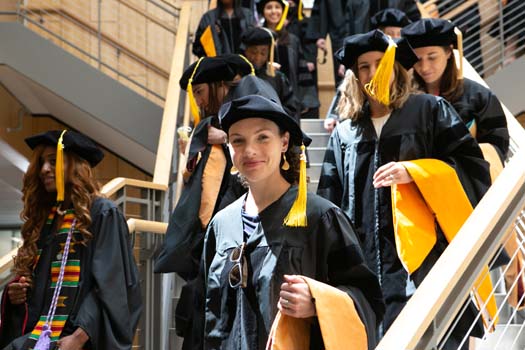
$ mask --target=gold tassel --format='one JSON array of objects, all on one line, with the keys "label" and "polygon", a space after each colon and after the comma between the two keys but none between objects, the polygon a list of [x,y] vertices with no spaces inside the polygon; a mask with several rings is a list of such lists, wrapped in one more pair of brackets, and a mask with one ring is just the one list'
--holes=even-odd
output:
[{"label": "gold tassel", "polygon": [[272,77],[276,76],[275,75],[274,59],[275,49],[275,42],[273,34],[269,29],[265,27],[260,27],[263,29],[267,31],[270,36],[271,40],[271,44],[269,52],[269,60],[267,64],[267,74]]},{"label": "gold tassel", "polygon": [[197,125],[200,121],[200,117],[199,108],[194,97],[192,89],[192,84],[193,78],[196,73],[198,68],[204,57],[201,57],[196,64],[191,76],[189,80],[188,79],[187,91],[189,95],[190,107],[191,114],[193,115],[194,119],[194,125]]},{"label": "gold tassel", "polygon": [[279,22],[276,27],[276,31],[280,31],[283,27],[285,22],[286,21],[289,8],[289,3],[285,0],[283,0],[284,6],[283,13],[281,18]]},{"label": "gold tassel", "polygon": [[365,89],[368,94],[376,99],[377,101],[386,106],[390,106],[390,81],[394,68],[396,49],[396,45],[389,36],[389,44],[371,81],[365,85]]},{"label": "gold tassel", "polygon": [[253,65],[244,55],[240,54],[238,54],[250,67],[251,69],[251,73],[249,73],[253,76],[255,76],[256,75],[254,66]]},{"label": "gold tassel", "polygon": [[300,171],[298,189],[297,197],[294,202],[287,216],[284,220],[284,225],[291,227],[306,227],[307,225],[306,204],[307,206],[307,192],[306,169],[306,156],[304,143],[301,147],[300,166]]},{"label": "gold tassel", "polygon": [[298,20],[301,21],[303,20],[303,4],[302,0],[299,0],[298,9]]},{"label": "gold tassel", "polygon": [[64,200],[65,185],[64,176],[64,160],[63,149],[64,151],[63,137],[67,130],[63,130],[58,140],[57,145],[56,158],[55,171],[55,175],[57,194],[57,202],[63,202]]},{"label": "gold tassel", "polygon": [[457,27],[455,27],[454,30],[457,40],[457,48],[459,56],[458,75],[458,79],[463,79],[463,36],[461,30]]}]

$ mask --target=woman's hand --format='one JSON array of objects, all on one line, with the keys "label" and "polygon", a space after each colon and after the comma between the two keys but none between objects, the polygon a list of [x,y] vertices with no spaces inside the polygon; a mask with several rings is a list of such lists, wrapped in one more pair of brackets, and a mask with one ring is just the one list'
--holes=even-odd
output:
[{"label": "woman's hand", "polygon": [[57,345],[57,350],[82,350],[85,343],[89,340],[89,336],[83,329],[79,327],[75,331],[74,333],[58,340]]},{"label": "woman's hand", "polygon": [[316,309],[308,284],[300,277],[293,275],[284,275],[285,282],[281,285],[280,298],[278,304],[278,308],[283,314],[297,318],[306,318],[316,316]]},{"label": "woman's hand", "polygon": [[391,162],[380,167],[376,172],[373,177],[373,186],[376,188],[392,186],[394,184],[406,184],[414,181],[406,169],[401,163],[395,162]]},{"label": "woman's hand", "polygon": [[17,282],[13,282],[8,284],[7,291],[11,304],[15,305],[24,304],[27,300],[27,291],[29,287],[30,289],[31,283],[31,279],[23,275]]},{"label": "woman's hand", "polygon": [[334,129],[337,125],[338,121],[334,118],[329,117],[325,119],[324,120],[324,128],[330,133],[332,133]]},{"label": "woman's hand", "polygon": [[223,144],[227,142],[227,137],[226,133],[222,130],[214,127],[212,126],[208,126],[208,144]]}]

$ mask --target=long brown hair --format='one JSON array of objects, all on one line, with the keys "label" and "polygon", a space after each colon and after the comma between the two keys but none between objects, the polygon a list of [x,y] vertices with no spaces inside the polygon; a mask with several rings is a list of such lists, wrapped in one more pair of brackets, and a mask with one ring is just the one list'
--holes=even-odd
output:
[{"label": "long brown hair", "polygon": [[[356,120],[362,115],[364,102],[366,101],[366,96],[360,83],[357,78],[357,64],[351,69],[347,70],[345,77],[338,90],[342,93],[337,108],[341,120],[348,119]],[[390,92],[390,103],[389,108],[398,109],[402,107],[412,92],[409,82],[409,77],[407,72],[397,60],[394,64],[394,80]]]},{"label": "long brown hair", "polygon": [[[443,46],[442,48],[446,54],[450,52],[446,67],[441,77],[439,91],[441,96],[451,103],[456,102],[463,94],[463,79],[459,79],[458,75],[458,71],[454,54],[449,46]],[[422,77],[413,69],[413,83],[415,89],[429,93],[426,88],[426,84]]]},{"label": "long brown hair", "polygon": [[[21,231],[23,242],[14,260],[14,271],[19,276],[30,276],[37,256],[37,243],[43,226],[55,202],[56,194],[47,192],[40,178],[42,163],[41,156],[46,146],[40,145],[35,148],[27,171],[23,179],[22,198],[24,206],[20,216],[24,222]],[[94,178],[92,169],[88,162],[72,153],[64,152],[68,162],[66,181],[66,197],[71,198],[77,220],[76,229],[80,231],[82,238],[80,242],[85,245],[93,237],[89,230],[91,223],[90,209],[95,198],[100,196],[99,185]]]},{"label": "long brown hair", "polygon": [[[219,81],[217,82],[213,82],[207,83],[209,87],[208,104],[205,111],[203,111],[205,116],[212,116],[217,115],[220,108],[224,102],[229,90],[238,83],[231,81]],[[219,94],[219,88],[221,87],[229,89],[224,92],[224,96],[220,97]]]}]

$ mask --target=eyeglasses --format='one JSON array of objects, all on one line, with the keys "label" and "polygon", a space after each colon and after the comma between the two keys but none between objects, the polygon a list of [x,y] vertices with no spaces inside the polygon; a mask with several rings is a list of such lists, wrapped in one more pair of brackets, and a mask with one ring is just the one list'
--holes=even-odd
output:
[{"label": "eyeglasses", "polygon": [[231,287],[235,289],[240,287],[245,289],[247,285],[248,272],[247,261],[245,255],[244,255],[246,243],[244,241],[241,245],[233,249],[230,255],[230,261],[234,263],[228,275],[229,279],[229,283]]}]

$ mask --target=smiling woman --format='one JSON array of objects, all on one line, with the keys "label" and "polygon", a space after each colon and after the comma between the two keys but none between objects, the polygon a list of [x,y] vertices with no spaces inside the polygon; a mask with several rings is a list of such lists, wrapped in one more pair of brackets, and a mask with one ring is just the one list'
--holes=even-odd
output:
[{"label": "smiling woman", "polygon": [[51,131],[28,138],[26,142],[34,151],[22,186],[24,206],[21,216],[25,220],[21,230],[23,242],[15,258],[15,268],[16,278],[8,284],[2,299],[0,331],[0,347],[8,349],[49,349],[60,348],[64,350],[85,348],[116,349],[131,349],[134,334],[142,309],[138,274],[129,243],[129,234],[125,219],[114,203],[100,196],[98,184],[93,176],[92,168],[100,162],[104,155],[90,139],[80,133],[65,131]]},{"label": "smiling woman", "polygon": [[[284,111],[275,92],[265,81],[253,76],[247,76],[240,81],[232,100],[224,105],[219,112],[221,126],[228,134],[233,163],[248,186],[248,193],[221,211],[212,220],[206,234],[199,282],[206,288],[201,307],[206,316],[204,321],[205,349],[265,349],[268,341],[270,347],[292,348],[281,343],[289,339],[293,342],[309,339],[309,349],[325,349],[324,341],[340,341],[334,348],[365,349],[374,345],[376,321],[382,317],[383,305],[377,279],[365,265],[359,243],[348,219],[338,208],[314,194],[306,194],[304,147],[311,141],[301,130],[297,122]],[[338,293],[338,300],[332,300],[332,308],[337,308],[337,301],[348,306],[337,310],[338,314],[353,315],[355,322],[351,324],[344,323],[345,329],[355,330],[350,338],[346,332],[335,332],[338,337],[331,337],[321,331],[338,321],[323,317],[326,308],[317,308],[329,295],[315,294],[314,284]],[[302,339],[290,339],[289,334],[281,333],[282,317],[301,323],[305,330]],[[271,323],[276,322],[269,340]]]}]

